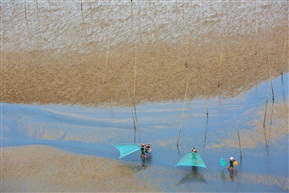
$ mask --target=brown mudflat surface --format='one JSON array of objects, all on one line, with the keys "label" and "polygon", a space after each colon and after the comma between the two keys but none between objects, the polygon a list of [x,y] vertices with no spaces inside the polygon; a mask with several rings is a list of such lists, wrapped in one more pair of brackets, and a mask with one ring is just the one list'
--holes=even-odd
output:
[{"label": "brown mudflat surface", "polygon": [[52,2],[48,1],[34,2],[14,2],[4,1],[3,6],[3,40],[1,77],[2,102],[15,103],[50,103],[96,105],[102,104],[117,105],[129,105],[133,103],[154,102],[169,100],[183,100],[188,82],[187,98],[192,99],[196,97],[233,96],[269,78],[288,72],[288,3],[280,1],[216,2],[154,2],[134,1],[130,3],[110,2],[83,2],[81,11],[79,2]]},{"label": "brown mudflat surface", "polygon": [[1,148],[1,191],[6,192],[89,192],[152,192],[157,190],[146,182],[136,178],[132,169],[127,165],[122,164],[118,161],[96,157],[79,155],[66,153],[55,149],[44,146],[23,146],[25,147],[5,148]]},{"label": "brown mudflat surface", "polygon": [[[80,2],[64,1],[3,1],[1,5],[2,16],[1,29],[3,29],[1,51],[1,102],[16,103],[103,105],[132,105],[132,103],[156,102],[170,100],[183,100],[187,88],[187,98],[192,99],[199,97],[211,97],[219,95],[230,97],[240,93],[263,81],[288,72],[288,2],[274,1],[238,1],[221,3],[209,1],[188,2],[176,1],[172,3],[136,1],[129,3],[116,3],[111,0],[108,4],[91,1],[82,1],[84,10],[80,11]],[[101,158],[69,154],[47,147],[26,146],[22,147],[1,149],[1,176],[3,192],[35,191],[48,192],[57,191],[126,192],[157,191],[153,186],[136,178],[131,168],[117,161]],[[243,148],[254,148],[258,142],[264,142],[266,133],[266,143],[272,143],[288,133],[288,105],[276,104],[273,109],[271,104],[268,108],[267,123],[271,120],[272,108],[274,124],[271,130],[268,123],[264,133],[263,122],[264,111],[260,110],[260,119],[253,123],[254,131],[240,132]],[[270,176],[261,178],[256,175],[244,174],[242,180],[278,184],[278,180],[272,181]],[[228,146],[238,148],[237,140],[231,141],[225,140],[211,148]]]},{"label": "brown mudflat surface", "polygon": [[[196,97],[209,97],[221,95],[226,96],[232,96],[246,90],[267,79],[288,72],[287,53],[284,36],[277,36],[285,33],[281,27],[274,34],[264,35],[256,44],[253,37],[236,37],[236,39],[219,39],[216,43],[197,47],[190,47],[188,51],[189,55],[187,59],[181,47],[160,43],[139,48],[135,57],[134,47],[127,45],[118,45],[111,49],[109,62],[106,66],[106,57],[100,53],[86,54],[72,53],[68,55],[60,55],[51,51],[3,52],[3,65],[1,74],[2,80],[2,101],[12,103],[51,103],[74,104],[95,105],[108,103],[114,105],[128,105],[135,99],[136,103],[172,100],[183,100],[188,82],[188,98],[192,99]],[[276,36],[273,40],[271,36]]]},{"label": "brown mudflat surface", "polygon": [[[283,139],[281,138],[288,137],[289,132],[288,127],[288,110],[289,108],[288,103],[279,102],[278,104],[269,102],[267,108],[263,109],[259,109],[257,112],[258,116],[258,120],[253,120],[248,124],[253,128],[249,130],[245,130],[244,128],[240,128],[240,135],[241,147],[245,149],[246,148],[256,148],[257,144],[263,143],[268,147],[279,142],[281,147],[287,144],[280,143]],[[210,148],[225,148],[223,147],[239,148],[238,140],[235,129],[233,129],[227,133],[227,137],[224,139],[220,139],[221,143],[212,145]]]}]

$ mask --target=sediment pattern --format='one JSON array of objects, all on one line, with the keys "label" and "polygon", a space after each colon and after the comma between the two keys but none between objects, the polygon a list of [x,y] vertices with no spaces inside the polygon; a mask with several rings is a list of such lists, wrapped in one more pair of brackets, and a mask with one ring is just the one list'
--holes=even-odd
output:
[{"label": "sediment pattern", "polygon": [[288,71],[288,2],[219,2],[209,3],[205,1],[188,3],[182,2],[154,2],[146,3],[141,1],[129,3],[105,2],[99,1],[95,3],[83,2],[81,11],[79,2],[61,3],[45,1],[37,2],[23,2],[14,1],[3,3],[3,35],[1,83],[2,97],[1,101],[11,103],[46,103],[94,105],[104,104],[115,105],[129,105],[147,102],[156,102],[170,100],[183,100],[188,82],[187,99],[193,99],[199,97],[210,97],[221,95],[229,97],[251,88],[262,81],[279,75]]}]

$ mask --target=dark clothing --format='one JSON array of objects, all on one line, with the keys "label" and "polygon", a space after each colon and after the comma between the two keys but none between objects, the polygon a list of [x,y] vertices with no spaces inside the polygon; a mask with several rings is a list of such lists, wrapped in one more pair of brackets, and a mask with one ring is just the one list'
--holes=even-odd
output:
[{"label": "dark clothing", "polygon": [[145,148],[143,147],[141,147],[141,150],[142,154],[145,154]]},{"label": "dark clothing", "polygon": [[234,165],[235,164],[233,164],[235,160],[236,159],[231,160],[230,158],[229,164],[230,162],[230,167],[232,167],[233,169]]}]

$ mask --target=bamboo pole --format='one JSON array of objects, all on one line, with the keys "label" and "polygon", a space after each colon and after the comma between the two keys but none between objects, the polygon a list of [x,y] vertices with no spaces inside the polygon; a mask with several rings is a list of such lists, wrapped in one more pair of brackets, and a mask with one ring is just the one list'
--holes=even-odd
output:
[{"label": "bamboo pole", "polygon": [[136,143],[136,120],[134,114],[133,108],[132,105],[132,101],[131,97],[129,93],[128,86],[125,78],[123,75],[123,78],[125,85],[126,90],[128,95],[130,107],[131,107],[131,111],[134,127],[134,143]]},{"label": "bamboo pole", "polygon": [[[138,53],[137,44],[135,44],[134,61],[134,86],[133,95],[134,101],[133,100],[134,111],[135,119],[137,122],[136,109],[136,89],[137,73],[137,59],[138,55],[137,55]],[[136,29],[137,27],[133,26],[134,20],[133,9],[133,5],[131,2],[131,24],[132,28],[134,27],[134,42],[136,42],[137,38],[137,29]]]},{"label": "bamboo pole", "polygon": [[134,89],[133,93],[134,101],[133,100],[134,112],[135,118],[137,121],[136,110],[136,84],[137,68],[137,51],[135,48],[135,53],[134,68]]},{"label": "bamboo pole", "polygon": [[[235,127],[237,134],[239,144],[240,156],[241,161],[242,159],[242,149],[240,136],[239,132],[237,119],[235,111],[235,107],[233,107],[234,118],[235,120],[236,127]],[[234,94],[235,96],[235,92],[234,90]],[[234,96],[234,100],[235,102],[235,98]]]},{"label": "bamboo pole", "polygon": [[185,24],[186,34],[186,48],[185,52],[186,54],[186,58],[185,67],[188,68],[188,51],[189,37],[189,33],[187,24],[186,11],[186,6],[184,9],[184,14],[183,16]]},{"label": "bamboo pole", "polygon": [[[271,76],[272,72],[270,71],[272,71],[269,55],[267,55],[269,67],[269,72],[270,76],[268,77],[270,77],[268,81],[268,88],[266,98],[266,102],[264,115],[263,124],[263,128],[265,143],[266,147],[267,155],[269,155],[268,144],[268,140],[266,130],[266,123],[267,113],[268,101],[270,90],[271,84],[273,87],[272,82]],[[274,93],[273,88],[271,89],[272,93],[272,103],[274,103]]]},{"label": "bamboo pole", "polygon": [[286,99],[285,95],[284,86],[283,73],[281,75],[282,88],[283,100],[284,105],[286,105]]},{"label": "bamboo pole", "polygon": [[[288,57],[286,56],[287,40],[287,35],[285,38],[282,54],[284,59],[284,62],[282,59],[281,61],[283,65],[282,65],[281,79],[282,83],[283,97],[283,101],[286,106],[286,99],[284,89],[284,85],[283,72],[284,68],[283,66],[286,65],[286,61],[287,63],[287,68],[288,66],[288,62],[287,62]],[[288,29],[288,26],[287,27]],[[288,33],[289,35],[289,32]]]},{"label": "bamboo pole", "polygon": [[[228,29],[227,31],[228,26],[228,22],[227,21],[229,20],[227,20],[229,14],[230,17],[229,13],[230,15],[230,11],[226,11],[225,14],[225,24],[224,33],[225,39],[227,37],[227,33]],[[224,4],[224,8],[228,3],[226,2],[222,2],[226,4],[225,6]],[[227,10],[228,10],[227,6],[226,9]]]},{"label": "bamboo pole", "polygon": [[218,58],[220,58],[219,61],[219,65],[218,78],[218,87],[220,87],[220,81],[221,67],[223,59],[223,49],[221,49],[220,57]]},{"label": "bamboo pole", "polygon": [[266,98],[266,102],[264,115],[263,122],[263,129],[265,142],[267,154],[269,153],[268,150],[268,143],[266,131],[266,119],[267,113],[268,101],[268,97],[270,89],[270,82],[268,82],[268,89]]},{"label": "bamboo pole", "polygon": [[[186,87],[184,100],[182,112],[180,123],[178,134],[177,142],[176,145],[178,149],[179,146],[179,141],[182,128],[183,124],[184,114],[186,104],[188,88],[189,84],[189,79],[190,81],[189,75],[187,70],[186,69],[187,79]],[[185,23],[186,35],[186,56],[185,56],[186,58],[185,67],[188,68],[188,47],[189,35],[187,27],[187,20],[185,16],[185,13],[186,11],[184,7],[184,11],[183,18]],[[178,4],[177,0],[176,2],[176,6]]]},{"label": "bamboo pole", "polygon": [[[267,54],[267,58],[269,67],[269,80],[271,85],[272,99],[273,104],[274,102],[274,91],[272,77],[272,69],[271,60],[269,56],[269,54]],[[269,53],[268,51],[267,53]]]},{"label": "bamboo pole", "polygon": [[184,113],[186,104],[187,96],[189,81],[189,77],[188,75],[187,80],[185,94],[184,101],[183,105],[181,118],[180,123],[178,134],[177,143],[176,142],[177,147],[179,147],[178,144],[179,146],[179,141],[182,128],[183,121],[184,117]]},{"label": "bamboo pole", "polygon": [[264,111],[263,126],[264,138],[266,147],[266,151],[268,155],[269,154],[268,149],[268,142],[266,130],[266,122],[267,114],[268,100],[270,91],[271,83],[271,67],[269,57],[267,54],[268,59],[269,69],[270,77],[268,81],[268,85],[266,98],[265,113]]},{"label": "bamboo pole", "polygon": [[208,100],[206,96],[206,116],[208,117],[209,114],[208,109]]},{"label": "bamboo pole", "polygon": [[[283,60],[283,65],[287,63],[286,62],[288,58],[286,55],[286,50],[287,52],[289,51],[285,48],[287,48],[288,40],[287,42],[288,36],[286,36],[284,42],[283,51],[283,55],[285,56],[283,56],[285,60],[284,62]],[[289,28],[288,25],[287,28]],[[289,30],[288,33],[289,35]],[[283,75],[283,72],[282,73]]]},{"label": "bamboo pole", "polygon": [[[287,46],[287,40],[288,36],[286,36],[284,42],[283,50],[282,52],[281,61],[283,65],[282,66],[281,76],[282,86],[282,88],[284,84],[282,83],[284,83],[283,78],[283,76],[284,64],[285,66],[287,61],[287,66],[288,68],[288,64],[287,60],[288,58],[286,54],[287,48],[286,50]],[[286,104],[285,99],[286,101],[285,97],[284,88],[283,90],[283,100],[284,104]],[[289,26],[287,26],[287,34],[289,34]],[[283,60],[284,57],[284,62]]]},{"label": "bamboo pole", "polygon": [[269,147],[271,135],[272,128],[273,118],[274,106],[274,102],[272,102],[271,110],[270,125],[269,131],[268,142],[268,147]]},{"label": "bamboo pole", "polygon": [[31,34],[29,27],[29,24],[27,18],[27,0],[25,0],[25,22],[29,35]]},{"label": "bamboo pole", "polygon": [[107,71],[109,59],[110,44],[110,32],[109,34],[107,48],[106,61],[105,70],[105,74],[104,81],[106,84],[107,75]]},{"label": "bamboo pole", "polygon": [[186,60],[185,67],[188,68],[188,40],[189,36],[188,38],[189,34],[187,32],[186,35]]},{"label": "bamboo pole", "polygon": [[206,124],[205,131],[204,144],[203,149],[207,148],[206,147],[207,136],[208,124],[208,115],[206,118]]},{"label": "bamboo pole", "polygon": [[257,37],[258,31],[258,21],[257,10],[257,6],[256,4],[255,13],[255,22],[256,20],[255,27],[255,33]]},{"label": "bamboo pole", "polygon": [[27,19],[27,0],[25,0],[25,19]]},{"label": "bamboo pole", "polygon": [[[206,94],[205,86],[203,86],[202,91],[203,89],[203,94],[206,99],[206,115],[208,116],[209,115],[208,110],[208,100]],[[198,69],[199,73],[198,74],[199,82],[202,83],[201,76],[202,78],[201,71],[199,63],[199,59],[198,56],[196,56]]]},{"label": "bamboo pole", "polygon": [[271,88],[272,96],[272,101],[274,104],[274,92],[273,83],[271,78],[270,76],[271,81],[270,79],[271,84]]},{"label": "bamboo pole", "polygon": [[[255,7],[255,22],[256,20],[255,25],[255,35],[257,39],[258,35],[257,37],[258,31],[258,22],[257,7],[257,1],[254,3],[256,4]],[[257,49],[258,49],[257,45],[257,41],[256,39],[255,46],[255,55],[257,55]]]}]

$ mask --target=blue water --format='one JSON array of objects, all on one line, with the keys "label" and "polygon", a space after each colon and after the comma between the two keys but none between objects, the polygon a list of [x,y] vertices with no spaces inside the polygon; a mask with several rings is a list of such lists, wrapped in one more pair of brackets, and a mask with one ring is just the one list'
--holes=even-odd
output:
[{"label": "blue water", "polygon": [[[260,119],[256,112],[265,109],[268,82],[263,82],[250,90],[242,93],[234,98],[227,98],[220,96],[206,100],[198,99],[187,101],[182,124],[179,144],[179,148],[176,147],[177,137],[180,125],[184,101],[168,101],[160,103],[149,103],[137,105],[136,110],[137,123],[136,138],[134,139],[134,129],[130,107],[112,107],[100,106],[92,107],[78,106],[9,104],[1,103],[1,147],[32,145],[46,145],[73,153],[104,157],[112,159],[118,159],[120,153],[111,144],[124,143],[133,143],[135,139],[137,143],[150,143],[152,147],[152,152],[147,160],[141,160],[138,151],[120,160],[124,163],[131,166],[139,178],[144,178],[150,176],[148,180],[162,191],[185,192],[199,191],[217,192],[253,192],[288,192],[288,133],[279,139],[271,141],[267,149],[264,141],[259,141],[254,148],[246,147],[242,149],[243,160],[239,156],[239,148],[233,147],[216,148],[215,144],[220,144],[227,139],[238,140],[236,132],[236,120],[240,133],[253,130],[250,121]],[[200,168],[196,171],[189,167],[178,167],[174,166],[192,147],[196,147],[208,168]],[[288,104],[288,74],[273,79],[275,104],[280,103]],[[227,158],[232,156],[236,157],[239,162],[236,173],[231,173],[219,164],[220,157]],[[208,106],[208,117],[206,113],[206,102]],[[270,93],[269,102],[272,98]]]}]

